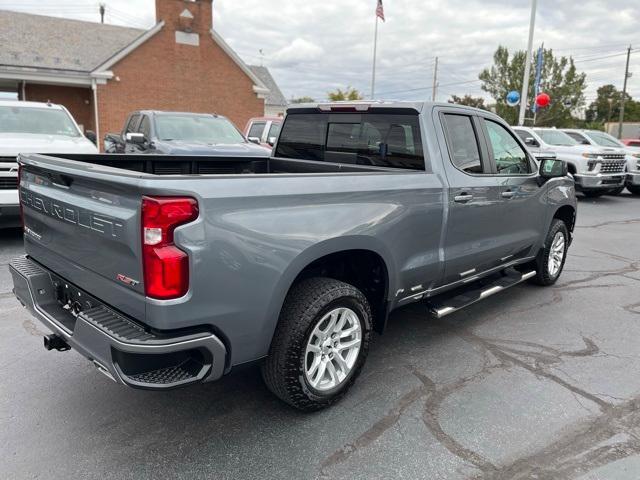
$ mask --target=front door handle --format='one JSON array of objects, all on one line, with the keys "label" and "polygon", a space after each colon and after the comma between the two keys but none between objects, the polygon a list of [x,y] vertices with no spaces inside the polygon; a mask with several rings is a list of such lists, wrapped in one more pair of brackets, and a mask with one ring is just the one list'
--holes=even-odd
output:
[{"label": "front door handle", "polygon": [[514,196],[514,192],[509,190],[507,191],[502,192],[501,196],[508,199],[513,197]]},{"label": "front door handle", "polygon": [[460,194],[454,197],[454,201],[458,203],[464,203],[468,202],[473,199],[473,195],[465,193]]}]

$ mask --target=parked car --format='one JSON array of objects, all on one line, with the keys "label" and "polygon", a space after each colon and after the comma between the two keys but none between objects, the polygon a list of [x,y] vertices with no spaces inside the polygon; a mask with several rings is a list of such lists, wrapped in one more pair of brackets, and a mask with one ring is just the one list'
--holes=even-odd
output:
[{"label": "parked car", "polygon": [[245,128],[244,133],[248,140],[272,149],[279,135],[283,119],[282,117],[257,117],[249,120]]},{"label": "parked car", "polygon": [[558,159],[567,162],[569,171],[576,181],[576,189],[588,197],[598,197],[624,186],[626,179],[626,157],[624,151],[618,148],[584,145],[578,142],[562,131],[554,128],[544,128],[514,127],[514,130],[533,152],[555,152]]},{"label": "parked car", "polygon": [[[608,133],[596,130],[563,129],[564,132],[583,145],[591,145],[601,147],[611,147],[616,148],[625,153],[627,162],[626,172],[627,172],[625,185],[632,194],[640,195],[640,148],[636,149],[629,147]],[[624,189],[624,185],[608,193],[618,196]]]},{"label": "parked car", "polygon": [[640,139],[622,139],[621,142],[626,146],[629,148],[636,149],[640,149]]},{"label": "parked car", "polygon": [[[242,365],[259,362],[268,388],[284,401],[302,410],[315,410],[333,404],[352,386],[366,359],[372,331],[383,332],[390,311],[421,300],[439,318],[528,279],[540,285],[554,285],[562,271],[576,218],[575,187],[564,162],[546,158],[538,169],[523,144],[504,121],[491,112],[448,104],[397,102],[298,105],[289,109],[271,157],[259,161],[244,157],[174,157],[183,167],[183,175],[155,170],[161,156],[97,155],[85,157],[21,155],[21,183],[26,255],[11,262],[15,295],[53,333],[45,338],[46,349],[76,349],[111,379],[131,387],[159,390],[218,379]],[[214,165],[236,169],[236,175],[197,175],[198,170]]]},{"label": "parked car", "polygon": [[131,113],[128,117],[120,134],[106,134],[105,139],[105,152],[110,153],[188,155],[216,155],[261,156],[269,155],[270,150],[247,141],[233,123],[222,115],[179,112],[169,112],[145,110]]},{"label": "parked car", "polygon": [[[16,158],[19,153],[97,153],[98,151],[94,143],[85,137],[71,115],[64,106],[47,103],[30,102],[11,100],[0,100],[0,227],[13,227],[20,226],[18,192],[17,186],[18,168]],[[89,137],[92,133],[95,140],[94,132],[86,132]]]}]

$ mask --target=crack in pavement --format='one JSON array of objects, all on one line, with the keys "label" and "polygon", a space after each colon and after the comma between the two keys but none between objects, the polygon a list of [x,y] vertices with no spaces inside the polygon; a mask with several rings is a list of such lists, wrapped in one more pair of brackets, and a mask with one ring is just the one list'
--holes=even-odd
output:
[{"label": "crack in pavement", "polygon": [[632,218],[634,219],[620,220],[608,221],[593,225],[579,226],[574,227],[577,229],[595,229],[600,228],[604,226],[614,225],[629,225],[633,224],[640,223],[640,218]]},{"label": "crack in pavement", "polygon": [[[497,471],[474,477],[485,480],[514,480],[535,478],[560,480],[574,478],[579,475],[588,473],[594,469],[634,454],[640,454],[640,440],[636,433],[629,430],[640,423],[640,399],[636,398],[616,406],[609,406],[602,415],[589,418],[574,425],[557,440],[540,450],[501,467]],[[597,446],[625,433],[626,441]]]},{"label": "crack in pavement", "polygon": [[[563,358],[600,356],[604,354],[593,340],[582,335],[584,347],[576,350],[564,350],[533,342],[515,340],[483,338],[456,324],[443,323],[464,340],[483,349],[496,363],[491,363],[487,357],[482,368],[474,374],[440,387],[426,375],[413,366],[406,367],[422,383],[403,395],[389,412],[354,440],[346,444],[327,457],[320,465],[320,478],[330,478],[326,470],[346,461],[356,452],[367,447],[377,440],[386,432],[398,424],[403,414],[410,406],[419,401],[423,401],[422,420],[425,426],[437,441],[452,454],[479,470],[482,478],[502,479],[521,478],[531,478],[534,469],[541,469],[540,465],[548,465],[535,456],[521,458],[506,466],[497,466],[482,455],[464,446],[442,428],[438,415],[440,407],[446,398],[470,383],[483,379],[494,371],[515,366],[525,369],[537,377],[550,381],[569,391],[581,407],[592,413],[583,403],[584,400],[596,405],[603,414],[586,422],[589,426],[599,422],[609,426],[609,419],[615,417],[625,418],[632,409],[614,405],[604,400],[598,395],[585,390],[548,371],[549,367],[562,363]],[[601,448],[589,453],[589,468],[612,461],[640,445],[640,440],[621,449]],[[566,441],[568,446],[558,451],[558,463],[562,460],[566,466],[556,465],[553,473],[575,470],[577,464],[571,463],[567,452],[571,451],[573,457],[588,450],[571,437],[568,441],[563,437],[557,442]],[[612,432],[599,429],[596,437],[606,440],[619,431]],[[595,443],[590,439],[586,444],[589,448]],[[548,477],[542,476],[536,478],[562,478],[554,475]],[[620,419],[620,425],[630,425]]]}]

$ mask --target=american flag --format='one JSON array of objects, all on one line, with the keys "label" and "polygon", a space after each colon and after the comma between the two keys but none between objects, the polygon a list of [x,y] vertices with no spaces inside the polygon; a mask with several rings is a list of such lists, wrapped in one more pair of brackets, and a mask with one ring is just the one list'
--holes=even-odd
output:
[{"label": "american flag", "polygon": [[384,10],[382,0],[378,0],[377,5],[376,12],[376,16],[382,20],[383,22],[385,21]]}]

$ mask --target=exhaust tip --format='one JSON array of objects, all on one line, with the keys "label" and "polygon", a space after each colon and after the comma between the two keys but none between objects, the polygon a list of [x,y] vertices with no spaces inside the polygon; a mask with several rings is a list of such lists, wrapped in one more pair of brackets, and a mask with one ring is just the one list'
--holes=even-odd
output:
[{"label": "exhaust tip", "polygon": [[70,346],[66,343],[64,339],[59,336],[55,334],[51,334],[44,336],[43,341],[45,349],[49,351],[51,350],[64,351],[70,350]]}]

